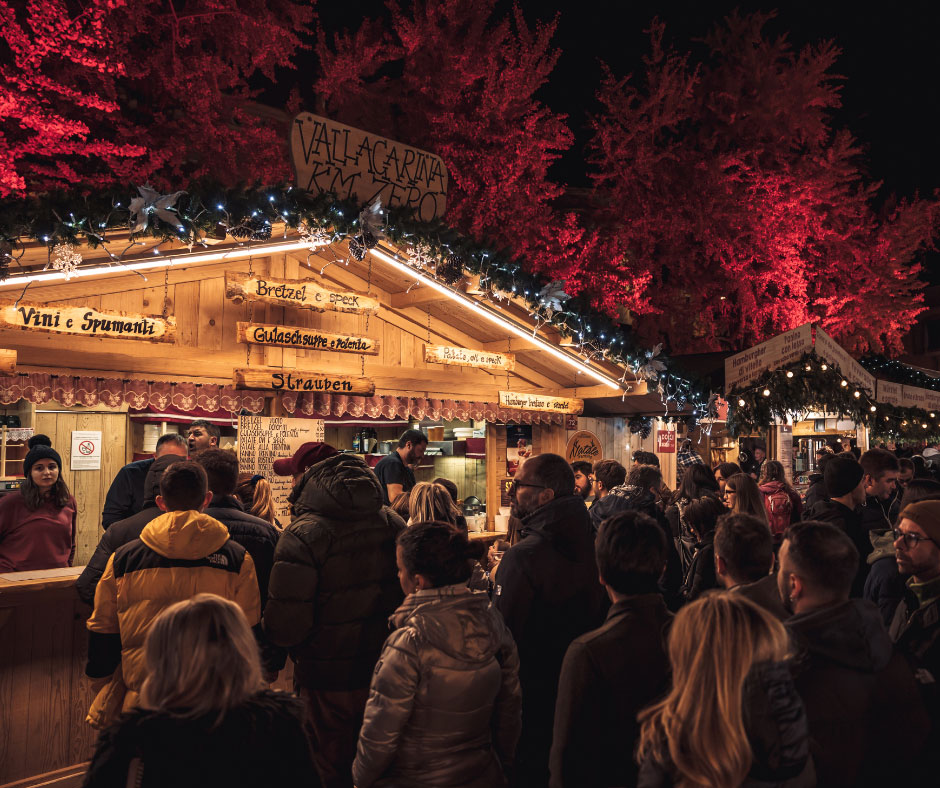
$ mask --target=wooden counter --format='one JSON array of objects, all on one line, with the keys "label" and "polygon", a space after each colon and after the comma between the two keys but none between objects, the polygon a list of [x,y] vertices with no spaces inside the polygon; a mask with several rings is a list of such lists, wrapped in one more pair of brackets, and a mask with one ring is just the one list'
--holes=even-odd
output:
[{"label": "wooden counter", "polygon": [[[0,580],[0,788],[23,780],[22,788],[41,785],[51,788],[69,788],[80,785],[85,763],[93,754],[97,732],[84,721],[93,696],[89,681],[84,675],[88,638],[85,623],[92,610],[79,600],[74,585],[83,567],[75,567],[70,576],[20,581]],[[292,664],[289,659],[273,688],[290,691],[292,685]]]}]

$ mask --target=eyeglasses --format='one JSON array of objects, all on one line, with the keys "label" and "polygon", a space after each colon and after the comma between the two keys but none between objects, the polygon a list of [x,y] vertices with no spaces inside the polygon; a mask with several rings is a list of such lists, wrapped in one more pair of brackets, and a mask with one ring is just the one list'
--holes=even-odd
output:
[{"label": "eyeglasses", "polygon": [[512,492],[517,489],[521,487],[530,487],[542,489],[548,489],[548,487],[544,485],[517,482],[516,480],[513,480],[509,487],[509,491]]},{"label": "eyeglasses", "polygon": [[896,528],[892,530],[894,541],[902,540],[907,549],[915,549],[920,542],[933,542],[936,544],[933,539],[911,532],[903,532]]}]

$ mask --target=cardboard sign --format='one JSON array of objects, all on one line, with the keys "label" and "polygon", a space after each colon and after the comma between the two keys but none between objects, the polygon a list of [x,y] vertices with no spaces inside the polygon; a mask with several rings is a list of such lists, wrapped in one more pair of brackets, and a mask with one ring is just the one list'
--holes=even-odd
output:
[{"label": "cardboard sign", "polygon": [[657,453],[676,453],[676,432],[673,430],[657,430]]},{"label": "cardboard sign", "polygon": [[831,363],[838,364],[841,373],[845,379],[854,384],[865,388],[873,393],[875,389],[875,377],[866,370],[840,345],[821,328],[817,326],[815,330],[815,336],[814,349],[819,357]]},{"label": "cardboard sign", "polygon": [[928,393],[925,389],[905,385],[902,386],[901,405],[905,407],[915,407],[923,409],[927,409],[927,397]]},{"label": "cardboard sign", "polygon": [[725,360],[725,389],[726,393],[735,387],[745,385],[754,381],[765,371],[779,368],[797,360],[812,347],[812,324],[808,323],[795,329],[788,331],[738,354],[732,355]]},{"label": "cardboard sign", "polygon": [[602,447],[599,438],[593,433],[589,431],[579,431],[569,438],[566,449],[566,458],[569,463],[580,462],[588,462],[593,464],[602,458]]},{"label": "cardboard sign", "polygon": [[929,390],[925,390],[925,408],[930,411],[935,413],[940,412],[940,392]]},{"label": "cardboard sign", "polygon": [[251,415],[241,415],[238,422],[238,454],[239,470],[244,473],[262,474],[271,486],[275,507],[275,514],[283,526],[288,525],[290,520],[288,499],[292,486],[292,477],[275,475],[273,471],[273,460],[291,456],[303,444],[309,442],[322,442],[324,438],[324,424],[323,420],[300,418],[275,418]]},{"label": "cardboard sign", "polygon": [[583,399],[558,397],[505,391],[499,391],[498,395],[500,407],[528,410],[547,411],[566,414],[579,414],[583,412],[584,404]]},{"label": "cardboard sign", "polygon": [[385,207],[405,206],[412,209],[422,221],[429,221],[441,217],[445,213],[448,176],[446,168],[440,157],[419,149],[309,113],[300,113],[291,121],[290,148],[298,187],[317,195],[330,191],[341,199],[354,199],[361,204],[368,204],[378,197]]},{"label": "cardboard sign", "polygon": [[95,337],[140,340],[155,342],[171,342],[176,329],[175,317],[166,318],[121,312],[105,313],[83,307],[54,307],[19,303],[16,307],[10,305],[0,308],[0,327],[14,327],[30,330]]},{"label": "cardboard sign", "polygon": [[72,471],[84,470],[101,470],[102,431],[71,431],[71,440],[70,467]]},{"label": "cardboard sign", "polygon": [[793,425],[776,425],[776,442],[777,456],[774,458],[779,461],[783,466],[787,480],[791,485],[793,482],[793,457],[794,453],[793,434]]},{"label": "cardboard sign", "polygon": [[467,349],[458,347],[439,345],[424,345],[424,361],[429,363],[511,371],[515,369],[515,356],[510,354]]},{"label": "cardboard sign", "polygon": [[236,389],[337,393],[372,396],[375,390],[374,380],[365,377],[355,378],[331,375],[312,370],[288,369],[264,367],[234,369],[233,374],[233,384]]},{"label": "cardboard sign", "polygon": [[890,382],[882,380],[877,380],[877,392],[876,401],[897,406],[902,406],[902,385],[897,383]]},{"label": "cardboard sign", "polygon": [[364,355],[378,355],[380,342],[372,338],[322,332],[317,330],[288,326],[249,323],[238,321],[237,326],[237,341],[241,343],[292,348],[303,350],[313,350],[333,352],[352,353]]},{"label": "cardboard sign", "polygon": [[353,313],[374,312],[378,310],[380,304],[377,300],[360,294],[330,290],[322,287],[310,280],[277,280],[266,277],[255,276],[251,277],[242,274],[226,272],[226,297],[239,304],[246,299],[311,309],[318,312],[333,311]]}]

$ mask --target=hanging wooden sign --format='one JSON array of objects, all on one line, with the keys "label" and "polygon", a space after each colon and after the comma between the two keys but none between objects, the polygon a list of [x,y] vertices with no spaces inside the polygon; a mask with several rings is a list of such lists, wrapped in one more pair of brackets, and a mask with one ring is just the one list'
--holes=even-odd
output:
[{"label": "hanging wooden sign", "polygon": [[584,400],[575,398],[563,397],[504,391],[499,391],[499,405],[502,407],[527,410],[550,411],[550,412],[576,415],[582,413],[584,408]]},{"label": "hanging wooden sign", "polygon": [[290,134],[290,149],[298,187],[314,194],[331,192],[342,199],[353,199],[362,204],[367,204],[379,197],[386,207],[404,206],[412,209],[422,221],[430,221],[445,213],[448,181],[447,169],[439,156],[311,113],[300,113],[293,118]]},{"label": "hanging wooden sign", "polygon": [[10,375],[15,374],[16,370],[17,356],[17,351],[13,349],[0,349],[0,375]]},{"label": "hanging wooden sign", "polygon": [[270,367],[237,368],[233,372],[233,381],[236,389],[335,393],[372,396],[376,388],[373,379],[363,377],[355,378],[325,374],[315,370],[286,369]]},{"label": "hanging wooden sign", "polygon": [[311,280],[277,280],[266,277],[256,276],[251,277],[233,272],[226,272],[226,296],[236,303],[240,303],[246,299],[251,300],[311,309],[317,311],[334,311],[356,313],[378,311],[379,303],[376,299],[356,293],[336,291],[319,286]]},{"label": "hanging wooden sign", "polygon": [[443,345],[424,345],[424,362],[439,364],[511,371],[515,369],[515,356],[511,354],[483,351]]},{"label": "hanging wooden sign", "polygon": [[311,350],[352,353],[364,355],[378,355],[381,342],[372,338],[323,332],[318,330],[299,327],[251,323],[239,321],[237,325],[237,341],[241,343],[275,347],[283,347],[301,350]]},{"label": "hanging wooden sign", "polygon": [[155,342],[167,342],[172,340],[176,330],[175,317],[161,317],[119,312],[106,313],[84,307],[55,307],[20,303],[16,306],[10,305],[0,308],[0,327],[16,327],[29,331],[34,330],[38,331],[95,337],[139,340]]},{"label": "hanging wooden sign", "polygon": [[566,449],[566,458],[569,463],[580,462],[588,462],[592,464],[602,458],[602,447],[598,436],[589,431],[577,431],[569,438]]}]

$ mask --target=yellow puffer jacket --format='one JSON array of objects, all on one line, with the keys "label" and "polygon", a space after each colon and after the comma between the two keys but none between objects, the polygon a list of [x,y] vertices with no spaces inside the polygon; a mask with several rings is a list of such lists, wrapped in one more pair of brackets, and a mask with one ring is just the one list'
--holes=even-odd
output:
[{"label": "yellow puffer jacket", "polygon": [[227,527],[208,515],[191,510],[164,513],[146,525],[139,539],[122,546],[109,559],[96,591],[94,612],[86,624],[91,633],[120,636],[121,664],[110,683],[99,692],[89,711],[88,721],[97,727],[108,723],[116,708],[122,677],[127,689],[122,706],[126,710],[135,706],[146,674],[143,646],[149,628],[155,617],[167,607],[201,593],[213,593],[235,602],[243,609],[251,627],[260,621],[260,595],[253,563],[245,548],[230,539]]}]

